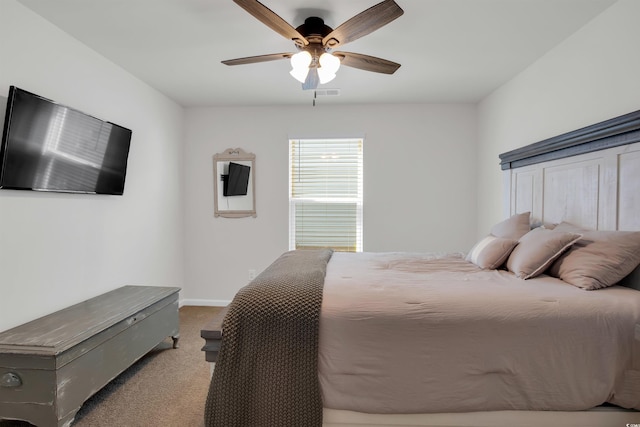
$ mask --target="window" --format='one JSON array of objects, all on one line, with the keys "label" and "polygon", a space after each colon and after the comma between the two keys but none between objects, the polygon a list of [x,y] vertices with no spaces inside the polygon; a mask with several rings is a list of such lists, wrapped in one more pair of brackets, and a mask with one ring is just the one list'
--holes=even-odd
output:
[{"label": "window", "polygon": [[363,139],[296,139],[290,141],[289,242],[289,249],[332,248],[337,251],[362,252],[363,162]]}]

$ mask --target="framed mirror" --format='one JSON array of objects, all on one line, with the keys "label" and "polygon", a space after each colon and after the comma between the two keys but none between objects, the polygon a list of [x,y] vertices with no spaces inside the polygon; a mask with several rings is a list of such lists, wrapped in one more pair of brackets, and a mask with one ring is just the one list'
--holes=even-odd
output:
[{"label": "framed mirror", "polygon": [[240,148],[230,148],[213,156],[214,196],[214,217],[238,218],[245,217],[256,217],[255,198],[255,154],[246,152]]}]

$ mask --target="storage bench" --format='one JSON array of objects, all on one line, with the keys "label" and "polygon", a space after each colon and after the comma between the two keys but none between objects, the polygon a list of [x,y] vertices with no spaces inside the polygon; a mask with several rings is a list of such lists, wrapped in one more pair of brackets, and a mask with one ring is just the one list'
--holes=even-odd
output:
[{"label": "storage bench", "polygon": [[39,427],[62,426],[70,425],[83,402],[169,336],[173,337],[173,345],[176,349],[179,336],[178,297],[179,287],[125,286],[14,328],[0,333],[0,419],[27,421]]}]

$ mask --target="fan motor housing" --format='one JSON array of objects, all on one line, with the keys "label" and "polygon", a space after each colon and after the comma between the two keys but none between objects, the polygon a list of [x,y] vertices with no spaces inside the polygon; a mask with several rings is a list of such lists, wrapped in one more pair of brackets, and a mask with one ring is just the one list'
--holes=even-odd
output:
[{"label": "fan motor housing", "polygon": [[306,38],[311,43],[315,41],[315,40],[312,41],[315,37],[321,45],[322,39],[333,31],[333,29],[325,24],[323,19],[318,17],[310,17],[306,18],[304,23],[295,29]]}]

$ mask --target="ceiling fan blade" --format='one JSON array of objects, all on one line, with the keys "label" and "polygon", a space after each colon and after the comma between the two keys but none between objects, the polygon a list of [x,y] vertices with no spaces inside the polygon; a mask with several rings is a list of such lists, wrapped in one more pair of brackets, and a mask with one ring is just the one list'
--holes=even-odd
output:
[{"label": "ceiling fan blade", "polygon": [[286,38],[292,40],[297,44],[301,46],[307,46],[308,42],[305,37],[301,34],[292,26],[278,15],[258,1],[256,0],[235,0],[233,1],[253,16],[273,30],[280,34]]},{"label": "ceiling fan blade", "polygon": [[373,72],[388,74],[392,74],[402,65],[397,63],[387,60],[367,55],[357,53],[345,52],[333,52],[333,55],[341,59],[341,65],[347,66]]},{"label": "ceiling fan blade", "polygon": [[228,60],[220,61],[226,65],[239,65],[264,62],[270,61],[290,58],[294,53],[278,53],[276,54],[271,54],[256,56],[240,58]]},{"label": "ceiling fan blade", "polygon": [[386,0],[353,17],[339,26],[325,37],[322,42],[324,46],[331,48],[335,48],[341,45],[351,42],[372,32],[391,22],[402,15],[404,12],[394,0]]}]

